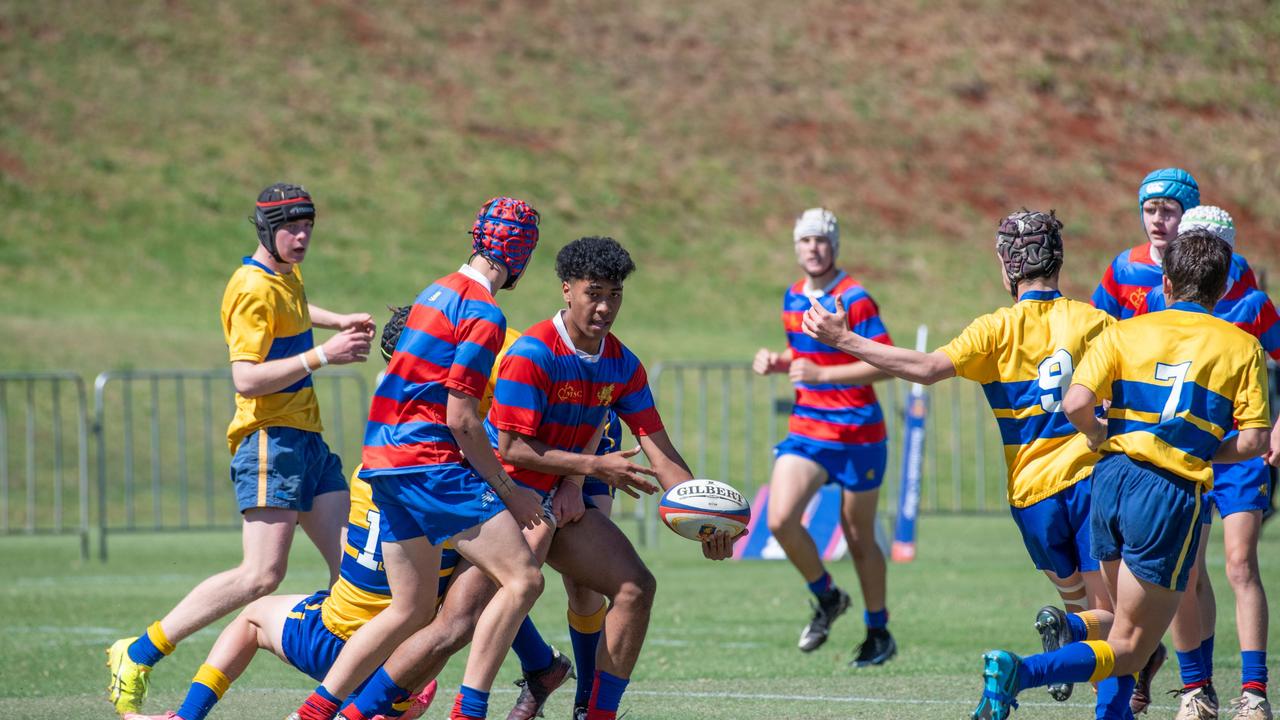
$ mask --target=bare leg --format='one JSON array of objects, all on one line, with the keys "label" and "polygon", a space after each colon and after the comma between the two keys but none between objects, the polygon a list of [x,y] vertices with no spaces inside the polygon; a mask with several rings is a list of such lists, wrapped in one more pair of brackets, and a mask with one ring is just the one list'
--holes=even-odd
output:
[{"label": "bare leg", "polygon": [[873,612],[885,609],[886,597],[886,560],[875,540],[875,514],[879,491],[875,489],[862,492],[844,491],[842,507],[842,528],[858,577],[866,609]]},{"label": "bare leg", "polygon": [[232,681],[236,680],[247,667],[259,649],[269,650],[287,662],[283,652],[281,639],[285,621],[291,609],[308,596],[302,595],[281,595],[262,598],[250,604],[222,631],[206,659],[205,663],[218,669]]},{"label": "bare leg", "polygon": [[1079,613],[1090,608],[1090,604],[1087,587],[1084,580],[1083,573],[1077,572],[1066,578],[1062,578],[1052,571],[1044,570],[1045,574],[1054,585],[1063,603],[1065,611],[1069,613]]},{"label": "bare leg", "polygon": [[463,680],[465,686],[484,692],[488,692],[520,625],[541,593],[544,583],[537,561],[522,537],[520,528],[509,512],[503,511],[478,527],[470,529],[454,538],[459,553],[497,583],[498,590],[481,615],[477,624]]},{"label": "bare leg", "polygon": [[1114,677],[1137,673],[1145,664],[1173,619],[1183,593],[1146,582],[1135,577],[1122,562],[1104,563],[1104,572],[1108,572],[1107,566],[1112,566],[1113,577],[1107,579],[1115,585],[1117,603],[1115,620],[1107,639],[1115,654]]},{"label": "bare leg", "polygon": [[[547,562],[562,574],[573,577],[578,585],[599,593],[612,600],[597,653],[596,669],[621,678],[629,678],[635,666],[646,634],[656,588],[656,581],[621,530],[598,511],[589,509],[580,520],[557,531]],[[600,563],[600,557],[608,557],[609,563]]]},{"label": "bare leg", "polygon": [[208,578],[195,587],[161,621],[161,626],[168,640],[175,644],[231,612],[273,592],[283,579],[298,513],[294,511],[274,508],[252,508],[244,512],[242,534],[243,560],[239,566]]},{"label": "bare leg", "polygon": [[1236,598],[1236,619],[1241,651],[1266,651],[1269,616],[1265,592],[1260,576],[1257,551],[1262,518],[1262,511],[1249,511],[1231,514],[1223,519],[1226,560],[1226,573]]},{"label": "bare leg", "polygon": [[[567,575],[561,575],[566,592],[568,609],[575,614],[581,616],[590,616],[596,613],[606,604],[607,600],[604,596],[595,591],[580,585],[571,577]],[[610,516],[613,502],[613,498],[607,495],[600,495],[592,497],[596,507],[606,518]]]},{"label": "bare leg", "polygon": [[330,569],[330,586],[337,581],[343,552],[342,547],[345,537],[346,525],[350,508],[350,493],[345,491],[336,491],[316,496],[313,501],[312,510],[299,515],[299,523],[321,554]]},{"label": "bare leg", "polygon": [[484,609],[497,591],[497,586],[482,572],[464,560],[458,565],[443,602],[434,620],[401,644],[384,664],[384,668],[397,685],[404,688],[420,688],[439,674],[453,655],[471,642],[473,632]]},{"label": "bare leg", "polygon": [[767,522],[770,531],[806,582],[813,582],[821,578],[825,570],[818,549],[802,523],[803,514],[810,500],[826,480],[826,472],[822,467],[810,460],[793,455],[782,455],[775,461],[771,481]]},{"label": "bare leg", "polygon": [[375,670],[404,639],[431,621],[434,612],[441,550],[439,546],[433,546],[422,536],[405,541],[393,542],[384,540],[381,547],[392,599],[387,608],[374,617],[349,639],[322,683],[324,688],[338,698],[344,698]]},{"label": "bare leg", "polygon": [[[1212,596],[1212,588],[1205,569],[1205,558],[1210,534],[1206,527],[1202,527],[1195,563],[1188,576],[1188,591],[1184,593],[1170,629],[1175,651],[1184,653],[1197,650],[1204,639],[1213,634],[1213,625],[1212,620],[1216,614],[1216,604]],[[1206,628],[1205,621],[1206,613],[1210,619]]]}]

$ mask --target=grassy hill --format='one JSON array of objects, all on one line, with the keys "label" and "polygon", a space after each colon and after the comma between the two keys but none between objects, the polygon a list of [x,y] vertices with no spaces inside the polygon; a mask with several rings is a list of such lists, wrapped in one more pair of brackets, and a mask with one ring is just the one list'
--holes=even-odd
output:
[{"label": "grassy hill", "polygon": [[495,193],[525,196],[544,213],[543,244],[519,290],[506,300],[512,324],[522,327],[549,314],[560,303],[551,267],[554,250],[582,234],[611,234],[628,244],[639,265],[618,330],[646,359],[745,358],[758,344],[779,344],[778,295],[795,276],[789,228],[799,209],[821,203],[838,210],[844,230],[842,263],[867,284],[901,342],[919,321],[948,336],[976,314],[1005,302],[991,255],[996,218],[1022,205],[1056,208],[1067,224],[1069,293],[1088,294],[1111,256],[1141,239],[1134,193],[1147,169],[1176,163],[1198,175],[1207,201],[1228,207],[1240,224],[1240,248],[1258,268],[1280,271],[1280,147],[1273,140],[1280,112],[1280,7],[1273,3],[936,2],[874,3],[810,2],[402,2],[204,3],[172,1],[86,3],[62,2],[0,4],[0,207],[0,369],[210,366],[226,362],[216,316],[225,279],[256,241],[246,218],[257,190],[278,178],[304,183],[313,192],[322,214],[306,272],[312,301],[342,311],[401,302],[465,257],[469,222],[478,204]]}]

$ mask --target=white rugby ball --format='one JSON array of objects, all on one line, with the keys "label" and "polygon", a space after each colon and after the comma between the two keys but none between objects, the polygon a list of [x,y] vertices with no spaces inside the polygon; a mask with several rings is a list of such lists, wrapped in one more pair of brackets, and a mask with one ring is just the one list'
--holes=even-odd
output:
[{"label": "white rugby ball", "polygon": [[704,479],[694,479],[677,484],[665,492],[659,503],[659,514],[665,524],[679,535],[694,540],[702,540],[719,530],[723,530],[735,537],[745,530],[750,520],[750,506],[744,496],[734,488],[719,481]]}]

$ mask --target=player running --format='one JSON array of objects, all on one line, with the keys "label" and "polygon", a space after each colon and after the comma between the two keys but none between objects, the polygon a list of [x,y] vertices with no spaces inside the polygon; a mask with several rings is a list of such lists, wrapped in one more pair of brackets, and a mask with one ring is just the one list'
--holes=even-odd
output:
[{"label": "player running", "polygon": [[[1213,486],[1212,462],[1241,462],[1267,450],[1270,423],[1265,362],[1261,347],[1252,336],[1211,315],[1210,310],[1223,295],[1231,261],[1231,248],[1208,232],[1194,230],[1179,236],[1165,249],[1163,286],[1171,308],[1118,323],[1093,340],[1074,376],[1062,404],[1069,420],[1103,456],[1094,468],[1091,516],[1091,554],[1100,561],[1116,605],[1115,621],[1106,639],[1071,643],[1058,650],[1023,658],[1003,650],[984,654],[984,692],[972,717],[1001,719],[1010,715],[1020,691],[1041,685],[1128,676],[1140,669],[1173,619],[1189,574],[1201,527],[1200,516],[1204,492]],[[1105,421],[1094,413],[1100,401],[1111,401]],[[1230,434],[1233,422],[1240,432]]]},{"label": "player running", "polygon": [[887,461],[887,441],[882,412],[870,383],[888,376],[876,368],[804,335],[801,321],[813,298],[832,312],[838,299],[848,311],[848,326],[860,335],[885,344],[891,343],[877,306],[865,289],[836,265],[839,249],[839,228],[835,214],[823,208],[811,208],[798,217],[792,234],[798,262],[806,276],[784,292],[782,317],[788,348],[780,353],[762,347],[752,362],[757,374],[788,373],[796,393],[787,436],[776,448],[768,500],[767,526],[814,595],[812,619],[801,631],[798,647],[810,653],[826,642],[832,624],[850,605],[849,595],[834,583],[801,519],[810,501],[824,484],[835,483],[842,488],[841,524],[861,588],[867,634],[850,664],[859,667],[883,664],[897,653],[897,644],[887,628],[886,561],[874,538],[875,511]]},{"label": "player running", "polygon": [[[311,243],[317,210],[309,194],[301,186],[277,183],[261,191],[252,217],[260,244],[231,277],[223,297],[221,319],[230,357],[237,409],[228,429],[232,481],[243,520],[243,563],[203,581],[160,620],[152,623],[139,637],[118,640],[108,650],[109,698],[118,713],[138,713],[145,699],[152,668],[186,638],[229,613],[273,592],[284,577],[295,526],[300,524],[329,565],[331,582],[337,579],[341,551],[341,534],[350,501],[340,459],[325,445],[311,374],[324,365],[363,362],[370,348],[374,326],[368,313],[338,314],[307,302],[300,266]],[[312,326],[340,331],[319,346],[313,343]]]},{"label": "player running", "polygon": [[429,623],[434,613],[442,544],[449,539],[461,555],[496,581],[500,587],[478,621],[462,685],[454,705],[453,717],[484,717],[474,709],[488,694],[499,663],[483,664],[475,660],[506,652],[518,625],[542,590],[543,578],[519,531],[541,522],[537,495],[514,484],[487,443],[477,408],[505,332],[505,319],[494,298],[496,288],[514,288],[538,241],[538,214],[527,202],[500,196],[483,205],[472,228],[472,256],[461,268],[426,287],[415,302],[384,377],[372,401],[360,477],[369,480],[380,512],[384,559],[391,596],[390,605],[351,637],[321,684],[296,712],[302,720],[330,720],[338,711],[339,699],[353,691],[406,637]]},{"label": "player running", "polygon": [[[843,306],[838,302],[834,314],[815,301],[804,317],[804,333],[825,344],[850,354],[894,376],[928,385],[957,375],[981,383],[1001,431],[1008,471],[1008,494],[1011,512],[1034,564],[1054,585],[1068,611],[1044,607],[1035,619],[1047,651],[1072,639],[1101,639],[1110,625],[1112,604],[1097,562],[1089,554],[1090,475],[1098,457],[1070,424],[1061,408],[1063,394],[1089,343],[1114,322],[1110,316],[1084,303],[1063,297],[1058,287],[1064,252],[1060,220],[1053,214],[1023,210],[1005,217],[997,226],[996,247],[1003,283],[1015,300],[1014,304],[974,320],[958,337],[931,354],[875,342],[850,330]],[[1072,684],[1050,686],[1053,697],[1062,702],[1071,695]],[[1104,688],[1099,706],[1111,700]]]},{"label": "player running", "polygon": [[[1213,506],[1222,518],[1227,577],[1236,598],[1237,629],[1241,658],[1241,695],[1231,702],[1237,719],[1254,720],[1272,717],[1267,695],[1266,642],[1269,612],[1258,564],[1258,544],[1264,511],[1270,506],[1270,470],[1261,456],[1236,464],[1214,464],[1214,487],[1207,495],[1202,518],[1206,524],[1189,582],[1194,591],[1185,593],[1171,629],[1183,686],[1180,695],[1179,720],[1217,717],[1218,699],[1212,683],[1216,603],[1204,561]],[[1258,288],[1235,293],[1229,284],[1226,296],[1214,306],[1213,315],[1233,324],[1257,338],[1268,356],[1280,362],[1280,318],[1268,296]],[[1180,233],[1199,228],[1208,231],[1235,249],[1236,230],[1230,214],[1218,207],[1201,205],[1185,213],[1180,223]],[[1161,287],[1150,292],[1138,313],[1164,310],[1167,304]]]},{"label": "player running", "polygon": [[[1094,306],[1119,319],[1126,319],[1136,314],[1148,293],[1161,286],[1161,262],[1168,245],[1177,234],[1182,215],[1200,204],[1200,190],[1194,177],[1187,171],[1177,168],[1164,168],[1150,172],[1139,185],[1138,198],[1141,217],[1148,242],[1119,254],[1108,267],[1092,298]],[[1230,276],[1232,293],[1258,287],[1254,274],[1243,257],[1233,254]]]},{"label": "player running", "polygon": [[[593,687],[585,708],[575,707],[575,716],[592,720],[613,720],[644,641],[657,583],[621,530],[596,508],[584,506],[580,477],[590,476],[628,492],[657,490],[643,475],[655,476],[664,489],[693,477],[662,426],[641,361],[610,332],[623,302],[623,283],[636,266],[624,248],[610,237],[584,237],[568,244],[557,254],[556,267],[567,307],[529,329],[511,348],[501,365],[493,405],[487,422],[506,469],[516,481],[552,499],[553,514],[563,522],[526,530],[526,537],[537,554],[579,587],[601,594],[610,600],[596,657]],[[637,449],[600,455],[585,451],[610,409],[627,425],[640,442]],[[705,557],[722,560],[732,554],[732,539],[718,532],[702,542]],[[643,449],[653,469],[637,465],[628,460]]]}]

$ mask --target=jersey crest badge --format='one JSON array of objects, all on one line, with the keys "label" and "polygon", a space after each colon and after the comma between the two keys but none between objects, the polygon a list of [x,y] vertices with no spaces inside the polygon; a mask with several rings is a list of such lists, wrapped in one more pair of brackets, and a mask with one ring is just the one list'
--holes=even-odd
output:
[{"label": "jersey crest badge", "polygon": [[601,387],[596,396],[597,404],[601,406],[608,406],[613,404],[613,394],[616,385],[612,383]]}]

